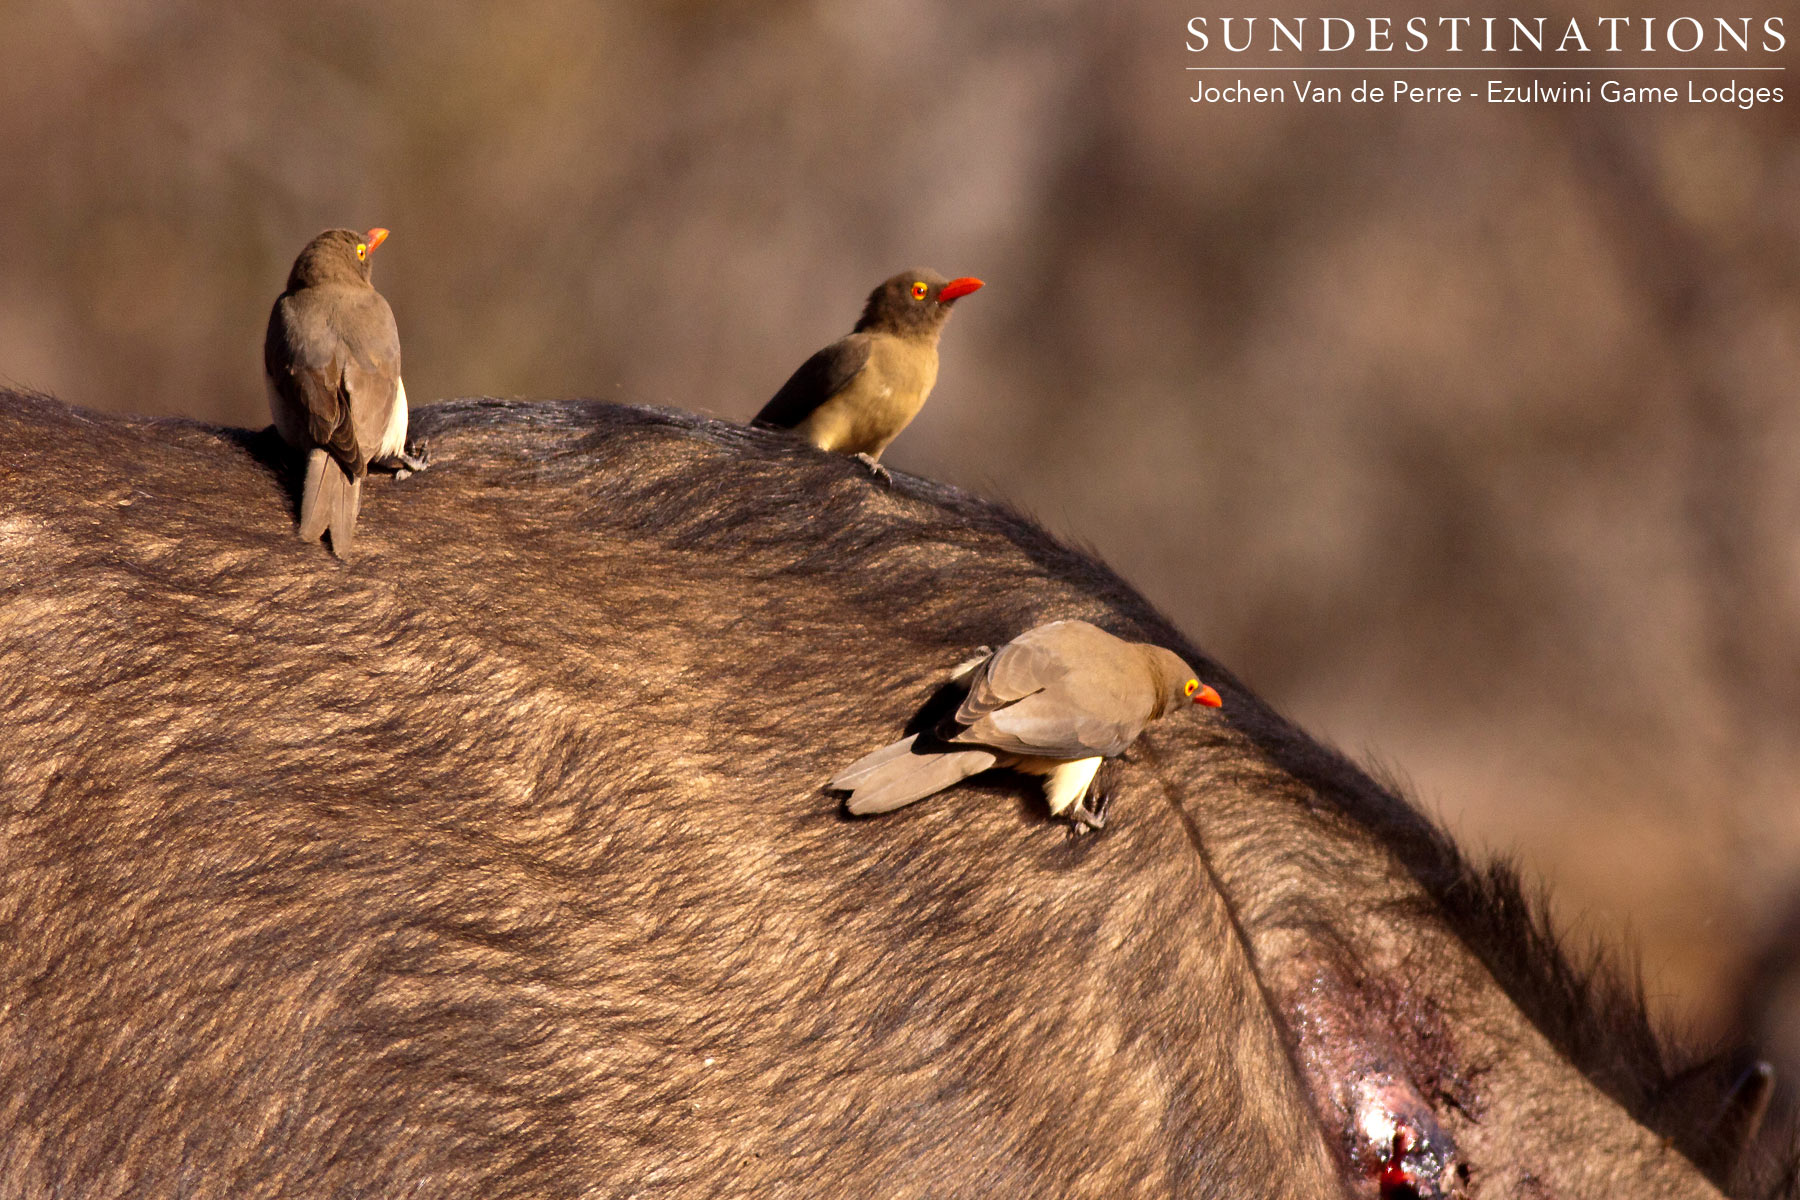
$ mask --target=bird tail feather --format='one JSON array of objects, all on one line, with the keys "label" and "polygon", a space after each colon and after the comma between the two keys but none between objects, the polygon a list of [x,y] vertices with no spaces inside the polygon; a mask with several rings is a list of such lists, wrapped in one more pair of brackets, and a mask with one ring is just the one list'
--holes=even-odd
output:
[{"label": "bird tail feather", "polygon": [[916,748],[917,734],[870,753],[837,774],[828,785],[833,789],[852,793],[845,806],[851,813],[861,815],[892,811],[943,790],[965,778],[995,766],[999,758],[992,752],[978,749],[921,750]]},{"label": "bird tail feather", "polygon": [[323,448],[315,448],[309,452],[302,495],[299,537],[305,541],[316,541],[329,530],[332,550],[338,558],[347,558],[352,547],[360,502],[361,479],[353,480]]}]

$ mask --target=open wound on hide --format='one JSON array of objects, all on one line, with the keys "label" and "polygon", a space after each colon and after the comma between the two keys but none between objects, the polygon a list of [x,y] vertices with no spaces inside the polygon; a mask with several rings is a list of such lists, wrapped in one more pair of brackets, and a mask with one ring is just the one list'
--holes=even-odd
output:
[{"label": "open wound on hide", "polygon": [[1454,1069],[1447,1025],[1428,999],[1391,990],[1379,983],[1349,984],[1341,973],[1323,968],[1312,971],[1305,984],[1287,995],[1288,1013],[1300,1067],[1315,1105],[1342,1158],[1352,1194],[1377,1200],[1458,1200],[1469,1195],[1470,1171],[1444,1121],[1449,1111],[1475,1117],[1479,1102],[1472,1086]]}]

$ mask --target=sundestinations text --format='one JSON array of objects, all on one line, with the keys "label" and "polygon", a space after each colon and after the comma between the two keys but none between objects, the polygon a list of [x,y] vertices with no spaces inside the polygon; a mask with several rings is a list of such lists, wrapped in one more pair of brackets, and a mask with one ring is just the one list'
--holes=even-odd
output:
[{"label": "sundestinations text", "polygon": [[1439,51],[1450,53],[1563,53],[1752,52],[1775,53],[1786,47],[1785,24],[1783,17],[1648,17],[1613,16],[1590,18],[1504,17],[1391,17],[1345,18],[1197,16],[1187,21],[1187,49],[1197,55],[1219,46],[1234,54],[1260,49],[1271,53],[1317,51],[1329,53],[1357,50],[1370,53]]}]

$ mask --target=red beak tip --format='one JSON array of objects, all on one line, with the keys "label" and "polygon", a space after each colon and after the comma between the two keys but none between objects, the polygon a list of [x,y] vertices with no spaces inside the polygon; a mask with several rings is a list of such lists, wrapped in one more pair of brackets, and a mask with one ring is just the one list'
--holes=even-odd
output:
[{"label": "red beak tip", "polygon": [[390,230],[382,227],[376,227],[367,231],[363,237],[371,253],[378,247],[390,236]]},{"label": "red beak tip", "polygon": [[1222,699],[1217,691],[1210,686],[1203,686],[1195,696],[1195,703],[1203,706],[1217,708],[1222,706]]},{"label": "red beak tip", "polygon": [[982,288],[985,284],[982,280],[972,277],[962,277],[948,282],[940,289],[938,299],[940,303],[949,303]]}]

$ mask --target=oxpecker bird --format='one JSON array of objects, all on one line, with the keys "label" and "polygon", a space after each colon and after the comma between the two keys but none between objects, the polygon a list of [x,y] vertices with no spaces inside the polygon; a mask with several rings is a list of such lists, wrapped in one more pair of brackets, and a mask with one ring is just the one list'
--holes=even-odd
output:
[{"label": "oxpecker bird", "polygon": [[970,277],[947,280],[932,270],[916,269],[891,277],[872,292],[852,333],[819,351],[801,365],[754,418],[755,425],[792,430],[821,449],[857,456],[878,475],[887,475],[877,461],[883,451],[919,412],[938,377],[938,339],[955,301],[983,287],[983,281]]},{"label": "oxpecker bird", "polygon": [[347,230],[329,230],[313,238],[294,261],[285,290],[273,305],[265,339],[264,360],[272,419],[283,440],[306,456],[299,529],[301,539],[313,542],[329,531],[334,554],[348,558],[353,543],[363,478],[372,464],[403,476],[427,464],[406,449],[408,416],[397,327],[390,306],[371,284],[371,257],[390,232],[377,227],[362,234]]},{"label": "oxpecker bird", "polygon": [[1094,778],[1103,759],[1124,753],[1150,723],[1189,703],[1217,707],[1222,703],[1216,690],[1201,683],[1184,660],[1162,647],[1125,641],[1083,621],[1066,620],[1035,627],[994,652],[986,648],[954,671],[950,679],[964,688],[960,704],[927,733],[912,735],[863,757],[831,779],[830,788],[851,793],[845,806],[854,815],[888,812],[945,789],[967,777],[997,766],[1040,775],[1050,812],[1091,828],[1102,825],[1103,807],[1088,804]]}]

